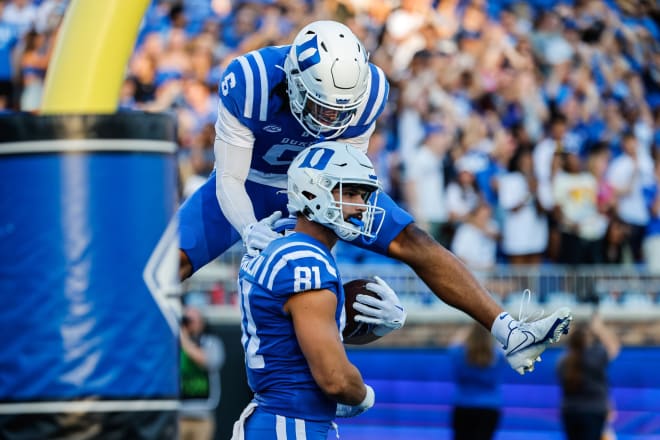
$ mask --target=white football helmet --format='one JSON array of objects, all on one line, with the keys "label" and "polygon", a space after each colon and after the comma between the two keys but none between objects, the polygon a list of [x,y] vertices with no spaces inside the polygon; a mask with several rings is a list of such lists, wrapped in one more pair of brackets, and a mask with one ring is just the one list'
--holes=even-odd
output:
[{"label": "white football helmet", "polygon": [[348,27],[335,21],[316,21],[303,28],[294,39],[284,65],[287,81],[287,91],[292,113],[309,134],[317,138],[331,139],[335,138],[345,131],[354,118],[358,108],[367,97],[370,80],[370,71],[367,54],[362,44]]},{"label": "white football helmet", "polygon": [[[380,185],[371,162],[364,153],[353,145],[332,141],[325,141],[309,147],[299,153],[288,168],[288,210],[293,215],[300,213],[310,220],[324,225],[334,230],[338,237],[348,242],[360,236],[364,236],[367,242],[372,241],[376,237],[384,219],[385,209],[376,206]],[[343,185],[357,185],[363,189],[367,189],[369,193],[363,204],[343,202],[341,198]],[[360,206],[365,209],[360,218],[351,217],[345,221],[342,211],[342,206]],[[332,192],[334,188],[338,188],[340,196],[336,201]]]}]

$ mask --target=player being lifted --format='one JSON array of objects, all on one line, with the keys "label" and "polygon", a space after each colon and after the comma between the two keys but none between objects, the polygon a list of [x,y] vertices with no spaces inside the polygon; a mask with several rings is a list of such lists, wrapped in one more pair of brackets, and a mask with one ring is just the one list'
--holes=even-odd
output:
[{"label": "player being lifted", "polygon": [[[365,152],[376,121],[387,101],[389,85],[381,69],[370,63],[364,47],[347,26],[332,21],[317,21],[308,25],[299,32],[290,46],[266,47],[236,58],[227,67],[221,81],[215,147],[216,167],[208,181],[182,205],[179,214],[181,249],[181,277],[185,278],[242,239],[249,253],[255,254],[277,236],[270,226],[286,208],[286,199],[281,190],[286,188],[286,170],[295,156],[306,147],[322,140],[339,140]],[[559,338],[561,332],[567,330],[571,316],[568,308],[559,309],[546,319],[532,323],[521,323],[506,314],[457,258],[414,224],[412,217],[383,192],[377,202],[384,211],[384,221],[375,239],[366,241],[361,237],[353,239],[352,243],[399,260],[410,266],[438,298],[450,305],[465,312],[490,330],[503,346],[512,367],[521,373],[532,369],[535,361],[548,343]],[[383,325],[392,326],[406,318],[397,298],[385,298],[370,314]]]},{"label": "player being lifted", "polygon": [[[379,186],[372,164],[364,153],[345,143],[329,141],[308,148],[299,154],[291,164],[288,173],[288,210],[297,217],[293,231],[273,241],[262,251],[254,256],[246,255],[243,259],[239,276],[239,292],[242,320],[242,336],[248,381],[255,396],[235,425],[233,439],[276,440],[278,428],[282,432],[304,432],[306,439],[326,439],[334,418],[356,416],[374,405],[375,394],[372,388],[364,383],[359,371],[348,359],[340,336],[345,322],[344,295],[341,278],[331,250],[339,238],[348,239],[363,237],[369,240],[376,236],[383,218],[382,209],[376,206]],[[377,286],[394,294],[382,279]]]}]

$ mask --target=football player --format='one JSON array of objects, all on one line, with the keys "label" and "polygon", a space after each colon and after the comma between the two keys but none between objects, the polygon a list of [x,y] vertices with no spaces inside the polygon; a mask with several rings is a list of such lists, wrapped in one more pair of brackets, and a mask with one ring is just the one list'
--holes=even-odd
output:
[{"label": "football player", "polygon": [[[179,211],[181,259],[180,276],[185,278],[242,239],[249,253],[256,254],[278,235],[270,227],[286,208],[286,170],[295,156],[306,147],[323,140],[339,140],[365,152],[376,121],[387,101],[389,85],[382,70],[369,62],[365,48],[347,26],[333,21],[317,21],[306,26],[297,35],[291,45],[267,47],[240,56],[229,64],[222,77],[219,89],[220,99],[216,129],[215,154],[216,166],[208,181],[182,205]],[[383,210],[383,223],[376,237],[353,237],[351,243],[394,258],[409,265],[439,299],[463,311],[491,330],[511,355],[507,357],[513,368],[520,372],[529,371],[547,343],[558,339],[557,331],[567,330],[570,314],[567,309],[561,309],[549,317],[550,321],[531,333],[523,331],[524,325],[507,315],[456,257],[416,226],[411,216],[383,192],[377,202]],[[403,320],[406,316],[396,297],[389,297],[370,309],[373,317],[383,325]]]},{"label": "football player", "polygon": [[[277,440],[285,432],[306,433],[303,438],[325,440],[335,417],[355,417],[374,405],[375,391],[364,383],[360,373],[347,357],[340,335],[345,323],[344,293],[338,269],[331,250],[338,239],[372,238],[376,236],[383,220],[383,209],[374,204],[378,197],[379,184],[371,162],[364,153],[345,143],[329,141],[307,148],[292,162],[288,172],[288,209],[297,218],[294,230],[273,241],[259,253],[244,256],[239,274],[239,295],[241,311],[242,337],[248,381],[255,396],[234,426],[233,440]],[[380,279],[378,286],[391,291]]]}]

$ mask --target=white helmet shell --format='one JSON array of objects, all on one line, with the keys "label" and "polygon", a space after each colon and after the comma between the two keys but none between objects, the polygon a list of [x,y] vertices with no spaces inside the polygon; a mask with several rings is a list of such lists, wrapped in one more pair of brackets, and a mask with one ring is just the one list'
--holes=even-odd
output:
[{"label": "white helmet shell", "polygon": [[335,138],[345,131],[354,118],[358,108],[367,97],[370,83],[370,71],[367,54],[362,44],[348,27],[335,21],[316,21],[303,28],[294,39],[284,65],[287,81],[287,89],[292,113],[305,129],[313,136],[326,139]]},{"label": "white helmet shell", "polygon": [[[376,205],[380,185],[371,162],[365,154],[354,146],[344,143],[332,141],[325,141],[309,147],[299,153],[289,167],[287,192],[288,198],[288,209],[291,215],[300,213],[310,220],[324,225],[334,230],[339,238],[349,241],[363,235],[366,242],[375,239],[384,219],[385,211]],[[343,185],[358,185],[371,193],[362,204],[343,202],[341,197],[336,201],[332,191],[336,188],[341,190]],[[347,205],[364,207],[360,219],[352,218],[345,220],[342,208]]]}]

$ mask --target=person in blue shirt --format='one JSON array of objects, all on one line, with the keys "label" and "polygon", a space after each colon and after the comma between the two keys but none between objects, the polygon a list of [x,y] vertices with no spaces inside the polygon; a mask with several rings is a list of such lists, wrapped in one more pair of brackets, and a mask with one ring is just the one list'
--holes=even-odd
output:
[{"label": "person in blue shirt", "polygon": [[[375,238],[382,223],[382,209],[374,203],[380,195],[378,178],[369,159],[364,153],[345,143],[328,141],[303,150],[289,166],[287,193],[289,212],[297,217],[294,229],[272,242],[258,254],[244,256],[239,273],[239,296],[241,311],[242,338],[248,382],[255,396],[234,426],[233,440],[278,440],[286,438],[325,440],[335,418],[356,416],[372,407],[375,401],[374,389],[365,384],[359,371],[348,359],[341,339],[345,320],[343,284],[331,250],[339,239],[361,236],[368,240]],[[390,288],[377,277],[371,288],[394,295]],[[369,322],[371,317],[358,315],[356,319]]]},{"label": "person in blue shirt", "polygon": [[505,362],[504,354],[500,348],[495,346],[493,338],[480,324],[475,323],[456,336],[455,341],[449,349],[453,375],[456,387],[452,417],[453,440],[491,440],[495,434],[501,414],[502,398],[502,384]]},{"label": "person in blue shirt", "polygon": [[[215,169],[205,183],[183,203],[178,212],[180,244],[180,277],[184,279],[220,255],[236,242],[242,240],[249,254],[255,255],[279,235],[271,227],[286,209],[287,200],[282,190],[287,186],[286,171],[293,158],[305,148],[321,141],[330,140],[345,142],[366,153],[370,137],[387,101],[389,85],[382,70],[368,61],[368,55],[362,44],[347,26],[334,21],[315,21],[304,27],[297,35],[291,45],[265,47],[237,57],[225,69],[219,87],[220,97],[216,124]],[[377,235],[369,240],[356,236],[342,239],[353,244],[407,263],[441,300],[465,312],[491,330],[501,344],[508,344],[512,334],[523,346],[514,345],[507,357],[513,368],[522,373],[532,370],[534,361],[547,344],[558,339],[570,322],[570,310],[561,308],[535,329],[535,338],[527,338],[521,330],[523,324],[507,315],[458,259],[415,224],[411,215],[401,208],[384,192],[377,200],[385,218]],[[394,296],[372,309],[372,315],[385,325],[388,319],[399,320],[403,317],[398,299]]]},{"label": "person in blue shirt", "polygon": [[[15,85],[14,87],[12,56],[14,50],[18,42],[18,32],[16,27],[0,19],[0,110],[5,109],[11,109],[13,106]],[[4,3],[0,1],[0,17],[2,17]]]}]

